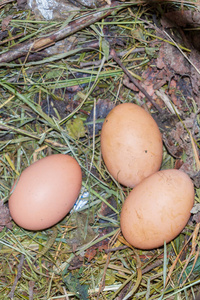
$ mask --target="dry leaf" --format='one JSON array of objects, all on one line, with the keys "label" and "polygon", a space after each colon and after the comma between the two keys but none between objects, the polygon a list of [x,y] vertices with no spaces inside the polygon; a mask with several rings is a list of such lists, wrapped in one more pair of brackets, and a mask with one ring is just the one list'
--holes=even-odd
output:
[{"label": "dry leaf", "polygon": [[27,4],[27,0],[17,0],[17,7],[22,10],[23,9],[25,9]]},{"label": "dry leaf", "polygon": [[12,15],[8,15],[7,17],[2,20],[2,24],[1,28],[2,26],[2,31],[5,31],[8,27],[9,24],[13,17]]},{"label": "dry leaf", "polygon": [[186,26],[195,27],[199,27],[200,25],[200,12],[196,11],[194,12],[191,10],[187,10],[183,11],[172,11],[168,13],[165,13],[161,19],[161,23],[163,27],[168,28],[174,27],[174,25],[182,27],[188,27]]},{"label": "dry leaf", "polygon": [[178,49],[167,43],[163,44],[165,45],[162,45],[159,51],[159,55],[157,61],[157,67],[160,69],[166,68],[166,66],[171,68],[176,73],[181,75],[185,75],[190,73],[190,65],[189,63],[180,52]]},{"label": "dry leaf", "polygon": [[5,226],[10,229],[12,228],[12,224],[11,220],[12,220],[8,207],[3,203],[4,202],[0,200],[0,232],[2,231]]}]

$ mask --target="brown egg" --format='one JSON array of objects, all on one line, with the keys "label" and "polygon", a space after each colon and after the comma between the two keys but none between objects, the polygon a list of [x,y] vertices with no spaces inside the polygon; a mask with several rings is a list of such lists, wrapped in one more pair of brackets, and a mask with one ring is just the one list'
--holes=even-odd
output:
[{"label": "brown egg", "polygon": [[20,226],[26,229],[33,230],[42,230],[52,226],[64,218],[73,206],[79,194],[82,183],[82,176],[81,169],[77,161],[72,156],[61,154],[55,154],[41,159],[26,168],[21,174],[18,181],[14,186],[9,201],[9,205],[10,213],[14,221]]},{"label": "brown egg", "polygon": [[132,190],[125,201],[122,208],[121,215],[121,229],[124,236],[127,241],[136,248],[145,249],[151,249],[159,247],[163,245],[165,240],[167,243],[175,238],[183,229],[187,223],[190,217],[190,210],[192,209],[194,201],[194,189],[192,181],[187,174],[179,170],[172,169],[159,171],[145,179]]},{"label": "brown egg", "polygon": [[101,152],[106,166],[111,175],[120,183],[125,186],[133,187],[140,182],[146,177],[159,170],[162,162],[163,147],[162,142],[162,137],[158,127],[151,115],[138,105],[130,103],[125,103],[117,106],[113,109],[111,111],[106,118],[103,125],[101,135]]}]

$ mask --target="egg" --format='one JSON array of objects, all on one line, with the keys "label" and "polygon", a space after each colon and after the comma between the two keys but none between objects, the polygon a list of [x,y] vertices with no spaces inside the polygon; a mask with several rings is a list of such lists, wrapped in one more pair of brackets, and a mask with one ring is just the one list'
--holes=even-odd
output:
[{"label": "egg", "polygon": [[71,156],[63,154],[53,154],[35,162],[24,170],[16,182],[13,186],[9,200],[9,208],[11,216],[18,225],[29,230],[42,230],[50,227],[54,225],[66,216],[73,206],[79,194],[82,183],[82,174],[81,169],[77,161]]},{"label": "egg", "polygon": [[192,209],[194,202],[194,186],[189,176],[180,170],[170,169],[159,171],[146,178],[132,190],[126,199],[122,207],[120,220],[122,233],[127,241],[135,247],[143,250],[157,248],[163,245],[164,241],[167,243],[174,239],[183,229],[187,223],[190,217],[190,210]]},{"label": "egg", "polygon": [[115,180],[116,180],[123,185],[129,187],[133,187],[143,180],[145,178],[159,170],[162,162],[163,148],[162,137],[158,127],[151,115],[138,105],[131,103],[126,103],[115,106],[107,116],[104,121],[101,133],[101,151],[103,159],[108,170]]}]

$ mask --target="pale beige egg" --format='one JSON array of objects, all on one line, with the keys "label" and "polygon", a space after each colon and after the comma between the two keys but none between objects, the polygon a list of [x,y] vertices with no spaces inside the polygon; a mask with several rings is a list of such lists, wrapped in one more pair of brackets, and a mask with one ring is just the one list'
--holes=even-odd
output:
[{"label": "pale beige egg", "polygon": [[127,241],[136,248],[145,249],[151,249],[159,247],[163,245],[164,241],[167,243],[174,239],[184,228],[190,217],[190,212],[194,203],[194,187],[191,180],[187,174],[179,170],[171,169],[157,172],[145,179],[132,190],[125,201],[122,208],[120,221],[122,233]]},{"label": "pale beige egg", "polygon": [[42,230],[52,226],[64,218],[73,206],[79,194],[82,183],[82,176],[81,169],[77,161],[72,156],[61,154],[54,154],[39,160],[28,167],[22,172],[19,178],[14,185],[9,200],[9,205],[10,213],[14,221],[20,226],[26,229],[33,230]]},{"label": "pale beige egg", "polygon": [[138,105],[131,103],[125,103],[117,106],[113,109],[111,111],[106,118],[103,125],[101,135],[101,150],[104,162],[108,170],[113,177],[124,186],[133,187],[145,178],[159,170],[162,162],[163,148],[162,137],[158,127],[151,115]]}]

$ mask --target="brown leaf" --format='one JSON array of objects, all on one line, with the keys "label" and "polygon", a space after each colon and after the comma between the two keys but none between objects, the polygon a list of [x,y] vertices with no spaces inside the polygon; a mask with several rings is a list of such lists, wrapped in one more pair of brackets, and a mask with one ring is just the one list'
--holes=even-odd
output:
[{"label": "brown leaf", "polygon": [[85,256],[88,260],[89,263],[94,257],[95,257],[97,252],[95,248],[94,247],[90,247],[89,250],[88,248],[85,254]]},{"label": "brown leaf", "polygon": [[123,84],[127,87],[133,91],[139,92],[138,91],[140,90],[131,82],[130,81],[128,77],[129,76],[124,75]]},{"label": "brown leaf", "polygon": [[[200,187],[200,173],[194,157],[194,148],[192,147],[196,147],[196,144],[192,145],[191,141],[191,137],[189,133],[190,131],[196,141],[199,131],[197,131],[198,127],[196,123],[196,115],[193,113],[191,113],[189,118],[177,123],[175,128],[173,128],[169,133],[167,138],[165,134],[163,134],[163,140],[167,149],[172,155],[178,159],[175,167],[183,171],[189,175],[193,182],[196,187]],[[181,158],[184,153],[184,160]],[[198,154],[198,150],[196,148],[197,152]]]},{"label": "brown leaf", "polygon": [[88,262],[92,260],[96,255],[97,253],[97,251],[101,251],[109,249],[108,248],[108,241],[104,241],[106,240],[102,241],[87,249],[87,250],[84,256],[88,259]]},{"label": "brown leaf", "polygon": [[85,259],[81,256],[74,256],[74,257],[70,263],[70,265],[68,269],[71,270],[79,269],[83,264],[84,260]]},{"label": "brown leaf", "polygon": [[109,249],[108,248],[108,242],[106,242],[102,243],[100,246],[99,244],[98,250],[101,251]]},{"label": "brown leaf", "polygon": [[[191,81],[194,93],[199,96],[200,88],[200,57],[200,53],[198,51],[194,50],[192,50],[190,54],[190,59],[195,67],[199,70],[199,72],[193,67],[191,65]],[[200,100],[199,101],[200,103]]]},{"label": "brown leaf", "polygon": [[5,226],[10,229],[12,228],[12,224],[11,220],[12,220],[8,207],[5,205],[4,205],[3,201],[0,200],[0,232],[3,230],[4,226]]},{"label": "brown leaf", "polygon": [[17,7],[22,10],[23,9],[25,9],[26,8],[27,0],[17,0]]},{"label": "brown leaf", "polygon": [[185,75],[190,73],[190,65],[188,62],[180,52],[180,51],[171,45],[167,43],[166,43],[160,47],[159,54],[157,61],[157,67],[160,69],[166,68],[166,66],[171,68],[176,73],[181,75]]},{"label": "brown leaf", "polygon": [[161,19],[161,23],[163,27],[168,28],[175,27],[173,26],[186,27],[188,26],[193,27],[199,27],[200,25],[200,14],[198,11],[194,12],[191,11],[193,10],[187,10],[183,11],[172,11],[164,14],[164,15]]},{"label": "brown leaf", "polygon": [[5,31],[7,29],[10,22],[11,21],[13,16],[11,15],[9,15],[3,19],[2,22],[2,31]]}]

